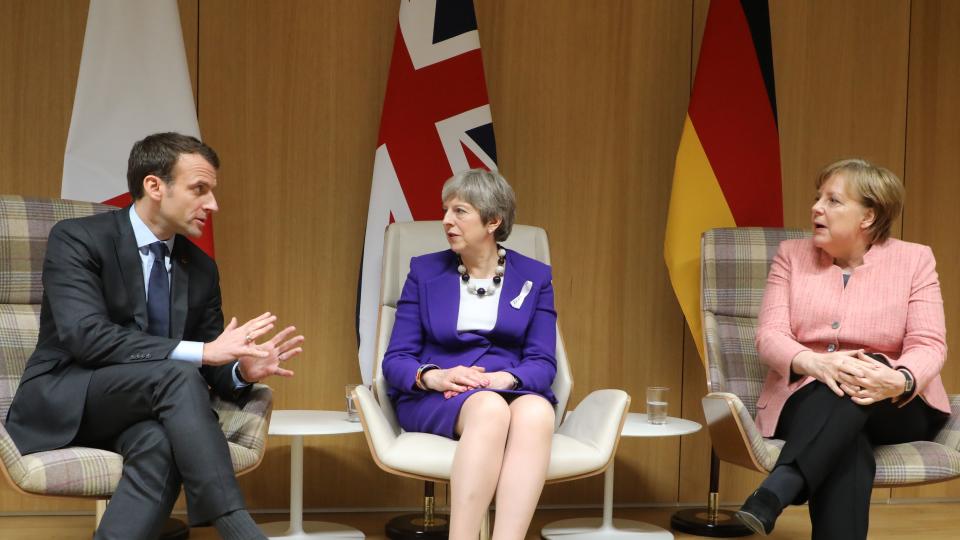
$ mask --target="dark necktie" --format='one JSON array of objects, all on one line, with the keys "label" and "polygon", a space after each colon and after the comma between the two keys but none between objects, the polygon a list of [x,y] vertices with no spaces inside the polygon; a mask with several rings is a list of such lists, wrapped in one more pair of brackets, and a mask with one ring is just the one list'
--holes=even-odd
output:
[{"label": "dark necktie", "polygon": [[165,262],[165,257],[168,250],[167,245],[163,242],[156,242],[147,246],[154,256],[154,260],[151,270],[148,285],[147,303],[148,321],[148,333],[157,336],[170,337],[170,295],[169,280]]}]

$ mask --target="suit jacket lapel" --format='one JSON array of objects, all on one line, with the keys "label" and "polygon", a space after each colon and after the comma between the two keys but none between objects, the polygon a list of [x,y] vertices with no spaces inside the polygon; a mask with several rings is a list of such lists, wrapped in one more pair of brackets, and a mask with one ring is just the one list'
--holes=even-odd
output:
[{"label": "suit jacket lapel", "polygon": [[148,324],[142,262],[139,256],[136,239],[129,218],[129,206],[116,212],[117,227],[120,234],[115,239],[115,249],[124,285],[133,313],[135,321],[141,330],[145,331]]},{"label": "suit jacket lapel", "polygon": [[430,323],[435,338],[440,342],[449,342],[457,340],[458,336],[456,328],[459,310],[460,294],[455,267],[446,268],[439,274],[425,283],[427,306]]},{"label": "suit jacket lapel", "polygon": [[184,331],[188,306],[188,269],[189,261],[183,243],[190,241],[186,238],[178,235],[175,241],[173,251],[171,255],[171,312],[170,327],[171,337],[175,339],[182,339]]},{"label": "suit jacket lapel", "polygon": [[513,252],[508,249],[503,288],[498,292],[501,296],[499,299],[497,321],[494,331],[504,331],[511,328],[525,327],[526,314],[534,291],[531,291],[523,301],[520,309],[516,309],[509,303],[519,295],[524,284],[528,279],[523,270],[516,265],[514,259],[510,256]]}]

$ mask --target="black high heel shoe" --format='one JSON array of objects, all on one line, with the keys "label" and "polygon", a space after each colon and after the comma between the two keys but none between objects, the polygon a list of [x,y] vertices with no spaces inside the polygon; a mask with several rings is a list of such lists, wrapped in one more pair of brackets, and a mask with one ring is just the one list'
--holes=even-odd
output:
[{"label": "black high heel shoe", "polygon": [[749,496],[740,509],[734,515],[738,520],[755,533],[766,536],[772,532],[776,521],[782,511],[781,503],[775,494],[766,488],[761,487]]}]

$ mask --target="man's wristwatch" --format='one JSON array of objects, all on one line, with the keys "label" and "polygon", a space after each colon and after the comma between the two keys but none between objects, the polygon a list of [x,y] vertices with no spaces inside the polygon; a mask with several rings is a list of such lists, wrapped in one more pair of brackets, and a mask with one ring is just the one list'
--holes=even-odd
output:
[{"label": "man's wristwatch", "polygon": [[901,397],[907,397],[913,394],[915,387],[915,382],[911,372],[907,369],[901,368],[897,370],[904,375],[905,379],[904,391]]}]

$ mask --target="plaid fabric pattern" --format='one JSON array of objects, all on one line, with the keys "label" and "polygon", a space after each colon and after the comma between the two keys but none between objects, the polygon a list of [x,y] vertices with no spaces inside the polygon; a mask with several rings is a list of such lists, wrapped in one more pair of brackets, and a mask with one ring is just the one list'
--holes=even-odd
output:
[{"label": "plaid fabric pattern", "polygon": [[27,361],[36,346],[39,326],[40,304],[0,304],[0,424],[4,421]]},{"label": "plaid fabric pattern", "polygon": [[[15,196],[0,196],[0,457],[11,479],[24,491],[43,495],[109,497],[116,487],[122,472],[122,456],[105,450],[77,447],[21,455],[3,425],[27,361],[36,346],[42,290],[41,275],[48,234],[54,224],[62,219],[83,217],[114,209],[107,205],[57,199],[32,199]],[[212,405],[219,415],[221,424],[227,438],[235,472],[245,472],[258,464],[265,450],[269,418],[272,408],[272,393],[269,387],[258,384],[252,390],[249,402],[242,408],[218,398],[212,399]]]},{"label": "plaid fabric pattern", "polygon": [[114,491],[121,476],[123,462],[120,455],[109,451],[82,447],[68,447],[61,449],[34,453],[22,457],[18,468],[22,476],[13,480],[25,491],[45,495],[109,497]]},{"label": "plaid fabric pattern", "polygon": [[[726,228],[709,230],[702,238],[702,294],[701,301],[711,393],[720,393],[731,400],[746,434],[747,442],[758,463],[768,471],[772,469],[784,444],[782,440],[762,437],[754,422],[757,401],[766,375],[766,367],[761,363],[755,348],[755,335],[759,310],[770,264],[782,240],[805,237],[805,231],[767,228]],[[952,395],[950,399],[953,414],[933,442],[925,441],[879,446],[875,450],[876,464],[875,487],[930,483],[954,478],[960,475],[960,395]]]},{"label": "plaid fabric pattern", "polygon": [[0,197],[0,304],[40,304],[42,293],[41,276],[47,238],[54,224],[64,219],[83,217],[115,209],[115,207],[96,203],[58,199],[36,199],[5,195]]},{"label": "plaid fabric pattern", "polygon": [[701,309],[704,320],[704,340],[710,380],[709,387],[711,392],[729,392],[738,395],[753,416],[756,412],[755,406],[766,374],[766,367],[759,362],[754,343],[756,325],[770,264],[782,240],[804,237],[806,232],[794,229],[762,228],[717,228],[705,232],[701,241]]},{"label": "plaid fabric pattern", "polygon": [[270,416],[272,409],[272,390],[267,386],[257,383],[251,391],[248,401],[242,409],[234,403],[222,400],[211,392],[211,401],[220,418],[220,424],[228,442],[235,473],[245,472],[258,464],[265,450]]}]

